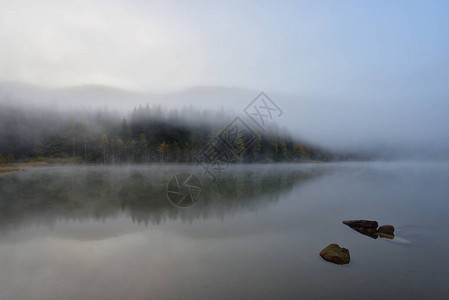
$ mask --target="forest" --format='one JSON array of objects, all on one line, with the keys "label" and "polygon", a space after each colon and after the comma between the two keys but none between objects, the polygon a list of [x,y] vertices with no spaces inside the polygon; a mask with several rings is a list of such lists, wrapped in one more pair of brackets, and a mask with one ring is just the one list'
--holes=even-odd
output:
[{"label": "forest", "polygon": [[[222,112],[200,111],[189,108],[167,110],[159,106],[142,106],[134,108],[132,112],[126,115],[104,109],[93,112],[83,109],[70,112],[63,112],[34,108],[27,108],[2,105],[0,109],[0,163],[31,162],[66,163],[193,163],[198,162],[198,156],[222,134],[227,125],[232,124],[233,119]],[[288,134],[273,126],[269,132],[253,132],[250,140],[242,133],[236,132],[233,139],[238,148],[227,152],[233,154],[226,157],[228,162],[250,163],[255,162],[328,161],[335,158],[330,152],[295,140]]]}]

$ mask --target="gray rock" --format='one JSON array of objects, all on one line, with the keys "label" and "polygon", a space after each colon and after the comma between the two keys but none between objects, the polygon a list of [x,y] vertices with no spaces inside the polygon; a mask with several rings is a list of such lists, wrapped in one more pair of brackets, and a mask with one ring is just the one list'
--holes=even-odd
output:
[{"label": "gray rock", "polygon": [[349,250],[345,248],[343,248],[336,244],[330,244],[320,252],[320,256],[325,260],[336,264],[348,264],[350,261],[350,257]]}]

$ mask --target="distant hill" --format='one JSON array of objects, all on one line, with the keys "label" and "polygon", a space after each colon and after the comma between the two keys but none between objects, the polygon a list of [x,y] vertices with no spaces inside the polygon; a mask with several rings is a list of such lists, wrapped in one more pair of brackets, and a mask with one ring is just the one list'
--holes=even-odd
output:
[{"label": "distant hill", "polygon": [[35,86],[30,84],[15,82],[0,82],[0,102],[11,104],[34,106],[55,106],[61,109],[85,108],[93,109],[106,107],[112,110],[129,111],[135,107],[155,104],[162,105],[169,108],[187,106],[191,106],[197,109],[209,109],[216,110],[221,108],[228,109],[234,108],[243,109],[245,103],[249,103],[259,92],[254,90],[237,88],[201,86],[197,86],[185,89],[167,93],[144,93],[103,85],[98,85],[94,84],[86,85],[72,86],[60,88],[46,88]]}]

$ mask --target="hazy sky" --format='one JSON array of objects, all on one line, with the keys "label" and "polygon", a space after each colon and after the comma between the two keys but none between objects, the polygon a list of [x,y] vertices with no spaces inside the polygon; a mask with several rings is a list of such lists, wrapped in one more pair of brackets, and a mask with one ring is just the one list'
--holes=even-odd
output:
[{"label": "hazy sky", "polygon": [[401,89],[415,90],[407,93],[446,93],[448,88],[443,86],[449,73],[449,2],[413,1],[91,1],[42,1],[0,0],[0,80],[15,80],[50,86],[96,83],[143,90],[165,90],[196,85],[213,85],[236,86],[265,90],[330,94],[401,93]]},{"label": "hazy sky", "polygon": [[[352,139],[353,143],[375,137],[391,141],[405,137],[414,143],[432,142],[437,144],[449,138],[447,133],[449,110],[449,1],[91,1],[42,1],[0,0],[0,81],[21,81],[49,87],[85,84],[101,84],[143,91],[170,91],[198,85],[238,87],[293,94],[315,99],[314,106],[304,115],[305,104],[301,103],[291,109],[314,121],[310,125],[309,137],[325,133],[323,140],[340,139],[344,143]],[[291,121],[291,129],[305,124],[299,120],[297,124]]]}]

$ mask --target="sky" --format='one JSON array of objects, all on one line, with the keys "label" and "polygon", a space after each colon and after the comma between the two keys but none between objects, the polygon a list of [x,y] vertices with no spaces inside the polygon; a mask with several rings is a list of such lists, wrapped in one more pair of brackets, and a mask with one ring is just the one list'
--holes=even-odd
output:
[{"label": "sky", "polygon": [[[247,88],[270,93],[282,93],[314,100],[313,116],[321,108],[325,112],[317,117],[329,119],[323,130],[332,131],[341,119],[345,125],[322,139],[340,139],[337,133],[359,126],[362,130],[343,137],[343,141],[355,136],[362,138],[368,128],[379,126],[383,130],[371,132],[384,140],[391,141],[406,136],[410,143],[439,143],[449,137],[441,127],[449,125],[444,116],[449,112],[449,1],[139,1],[135,0],[121,1],[42,1],[0,0],[0,81],[20,81],[46,87],[58,87],[87,84],[100,84],[144,92],[169,92],[196,86],[217,86]],[[314,124],[309,136],[321,133]],[[382,112],[382,122],[375,116]],[[302,107],[289,103],[298,111]]]}]

